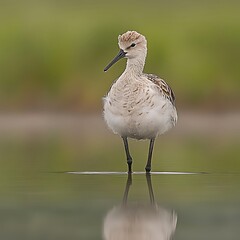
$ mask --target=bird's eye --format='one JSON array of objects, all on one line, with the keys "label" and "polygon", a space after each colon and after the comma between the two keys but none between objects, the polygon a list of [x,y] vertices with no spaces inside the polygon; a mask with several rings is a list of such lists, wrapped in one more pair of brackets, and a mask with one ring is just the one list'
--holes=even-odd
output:
[{"label": "bird's eye", "polygon": [[133,43],[129,46],[131,47],[135,47],[136,45],[137,44]]}]

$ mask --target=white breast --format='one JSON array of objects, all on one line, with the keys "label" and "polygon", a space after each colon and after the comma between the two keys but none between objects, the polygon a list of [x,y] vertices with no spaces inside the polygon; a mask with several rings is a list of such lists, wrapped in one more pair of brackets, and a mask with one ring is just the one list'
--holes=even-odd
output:
[{"label": "white breast", "polygon": [[149,84],[149,80],[143,78],[136,81],[117,81],[112,87],[108,94],[104,99],[104,117],[110,129],[115,133],[124,136],[139,139],[148,139],[155,138],[157,135],[162,134],[174,126],[177,120],[177,115],[176,110],[172,103],[159,92],[154,83]]}]

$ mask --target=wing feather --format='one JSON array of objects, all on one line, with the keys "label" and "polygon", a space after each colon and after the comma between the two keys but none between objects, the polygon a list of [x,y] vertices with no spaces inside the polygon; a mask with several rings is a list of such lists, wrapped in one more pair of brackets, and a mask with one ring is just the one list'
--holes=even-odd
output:
[{"label": "wing feather", "polygon": [[173,91],[169,85],[162,79],[157,76],[158,75],[150,74],[145,74],[146,78],[155,84],[158,88],[161,94],[166,98],[175,106],[175,95]]}]

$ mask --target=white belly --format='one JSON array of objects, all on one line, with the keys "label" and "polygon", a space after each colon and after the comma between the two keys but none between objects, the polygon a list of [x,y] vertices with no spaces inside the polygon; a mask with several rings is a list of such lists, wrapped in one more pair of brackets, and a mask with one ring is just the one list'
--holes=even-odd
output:
[{"label": "white belly", "polygon": [[177,113],[175,108],[170,101],[157,94],[148,99],[130,104],[124,107],[123,102],[115,101],[108,95],[104,100],[104,117],[106,122],[109,127],[114,133],[118,134],[123,137],[128,137],[138,139],[149,139],[157,137],[160,133],[161,135],[170,129],[176,124],[177,118]]}]

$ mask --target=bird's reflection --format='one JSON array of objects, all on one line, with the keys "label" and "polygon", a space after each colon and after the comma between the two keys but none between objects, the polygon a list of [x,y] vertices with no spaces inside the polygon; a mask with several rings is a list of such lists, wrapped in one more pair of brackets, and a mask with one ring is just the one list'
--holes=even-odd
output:
[{"label": "bird's reflection", "polygon": [[108,212],[104,220],[103,233],[105,240],[169,240],[173,235],[176,229],[177,217],[176,213],[172,210],[166,209],[160,206],[155,202],[153,190],[151,180],[151,175],[146,174],[146,178],[148,186],[150,201],[147,205],[136,204],[132,204],[128,203],[128,195],[132,181],[132,175],[129,173],[126,185],[122,203],[120,206],[115,207]]}]

